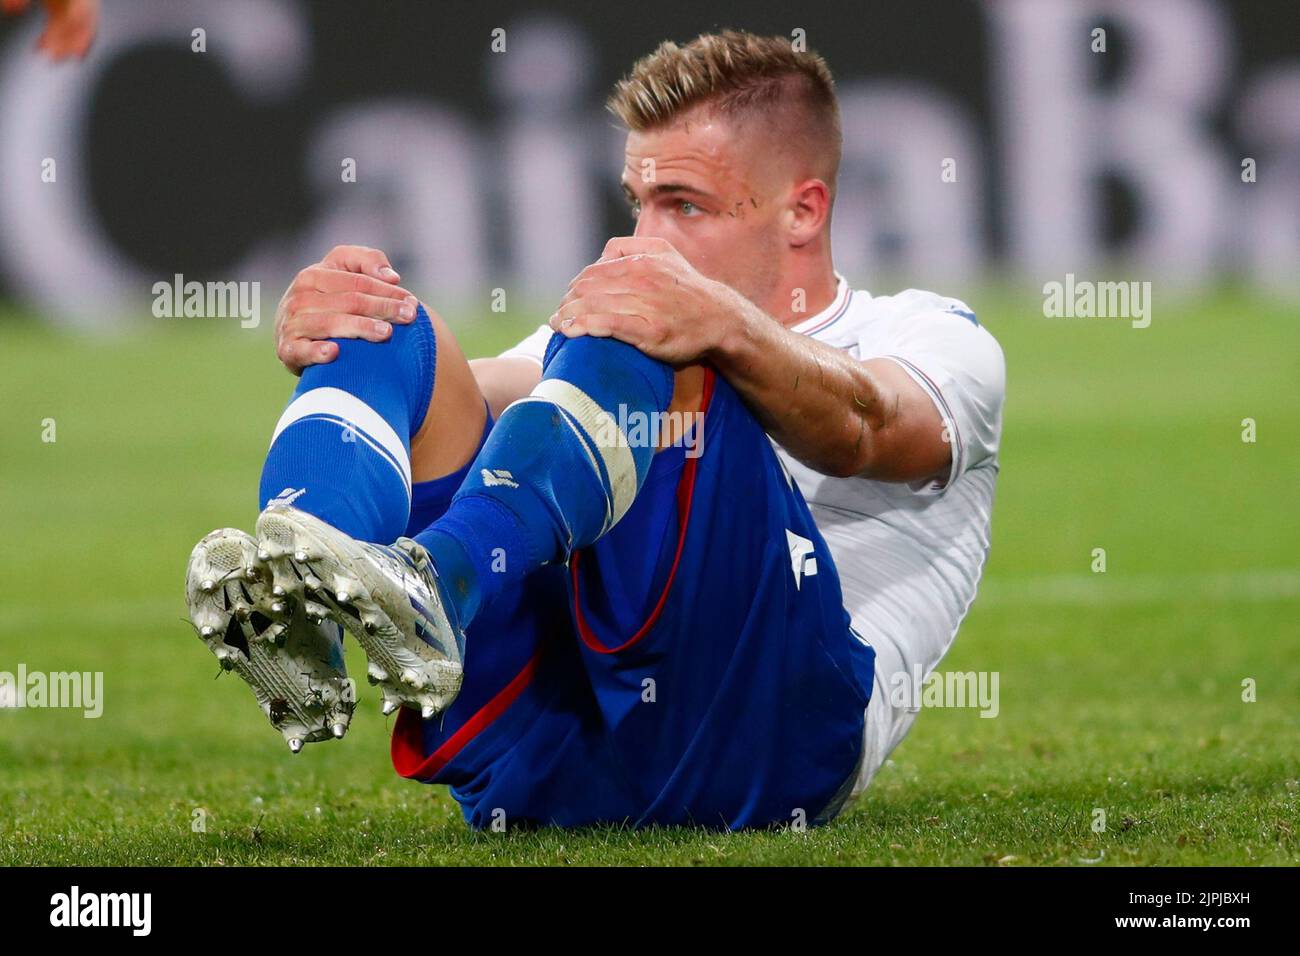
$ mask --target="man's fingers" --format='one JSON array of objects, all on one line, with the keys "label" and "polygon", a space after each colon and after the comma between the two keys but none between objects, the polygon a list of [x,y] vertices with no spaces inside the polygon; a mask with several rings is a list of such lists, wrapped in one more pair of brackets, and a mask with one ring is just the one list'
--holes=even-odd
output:
[{"label": "man's fingers", "polygon": [[277,349],[277,356],[286,367],[296,375],[300,375],[305,367],[318,364],[327,364],[337,358],[338,348],[337,343],[313,341],[309,339],[296,339],[282,342]]},{"label": "man's fingers", "polygon": [[324,311],[297,313],[294,320],[286,324],[285,335],[294,339],[313,340],[336,339],[361,339],[373,342],[384,342],[391,336],[392,328],[388,322],[363,315]]},{"label": "man's fingers", "polygon": [[386,254],[378,250],[366,246],[335,246],[322,260],[322,264],[330,267],[373,277],[385,282],[396,283],[401,277],[393,270]]},{"label": "man's fingers", "polygon": [[337,358],[339,351],[339,344],[332,342],[313,343],[311,348],[307,350],[309,357],[307,364],[327,364]]},{"label": "man's fingers", "polygon": [[73,56],[84,58],[94,40],[98,22],[98,0],[67,0],[59,4],[47,3],[48,21],[38,43],[38,48],[46,53],[52,60],[57,61]]},{"label": "man's fingers", "polygon": [[588,286],[594,281],[604,282],[626,277],[639,271],[636,265],[637,260],[624,257],[615,259],[600,260],[587,266],[570,282],[568,289],[571,293],[582,286]]},{"label": "man's fingers", "polygon": [[[391,284],[366,275],[332,268],[314,267],[300,274],[300,279],[295,283],[299,288],[306,287],[322,293],[356,293],[364,295],[399,300],[408,300],[418,306],[415,296],[407,290],[398,285]],[[414,309],[410,312],[413,318]]]},{"label": "man's fingers", "polygon": [[606,244],[600,258],[602,260],[614,259],[636,254],[650,254],[661,253],[673,250],[672,245],[664,239],[655,237],[641,237],[629,236],[611,238]]},{"label": "man's fingers", "polygon": [[370,295],[358,292],[324,293],[318,292],[294,297],[291,311],[296,315],[319,313],[337,313],[403,323],[408,323],[414,319],[418,303],[413,296],[401,299]]},{"label": "man's fingers", "polygon": [[646,304],[638,295],[628,292],[591,292],[583,295],[567,294],[550,321],[552,329],[559,329],[561,321],[570,318],[580,319],[591,314],[616,315],[628,318],[638,318],[646,313]]},{"label": "man's fingers", "polygon": [[373,277],[387,283],[397,283],[401,277],[392,268],[385,253],[379,250],[361,246],[337,246],[324,257],[322,264],[330,267]]},{"label": "man's fingers", "polygon": [[[559,332],[568,338],[575,338],[588,334],[588,322],[589,316],[584,315],[580,317],[568,316],[557,313],[549,319],[549,324],[553,330]],[[590,334],[598,334],[594,332]]]},{"label": "man's fingers", "polygon": [[412,293],[398,285],[361,273],[339,268],[327,263],[323,263],[318,266],[304,271],[314,287],[323,292],[336,292],[355,291],[373,295],[400,298]]},{"label": "man's fingers", "polygon": [[362,339],[373,342],[383,342],[391,336],[391,324],[359,315],[319,312],[300,314],[288,321],[278,335],[277,356],[286,367],[297,374],[306,366],[329,363],[337,357],[339,349],[338,344],[327,339]]},{"label": "man's fingers", "polygon": [[629,316],[610,313],[590,313],[574,316],[568,316],[558,313],[551,320],[550,324],[553,329],[570,338],[588,335],[595,337],[617,337],[625,341],[630,341],[627,336],[635,321]]}]

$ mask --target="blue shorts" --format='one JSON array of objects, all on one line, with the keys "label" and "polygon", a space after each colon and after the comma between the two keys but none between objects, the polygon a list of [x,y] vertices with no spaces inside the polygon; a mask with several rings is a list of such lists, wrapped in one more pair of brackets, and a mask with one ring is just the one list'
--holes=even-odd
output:
[{"label": "blue shorts", "polygon": [[[575,553],[568,566],[546,566],[480,611],[467,634],[464,689],[446,713],[427,722],[403,708],[391,739],[394,766],[403,777],[449,785],[472,827],[505,823],[574,826],[606,822],[735,828],[821,822],[839,810],[861,752],[864,714],[872,685],[875,652],[852,634],[829,550],[762,428],[725,381],[708,371],[697,458],[678,446],[657,453],[641,492],[624,519],[595,545]],[[410,533],[420,530],[445,509],[463,474],[416,486]]]}]

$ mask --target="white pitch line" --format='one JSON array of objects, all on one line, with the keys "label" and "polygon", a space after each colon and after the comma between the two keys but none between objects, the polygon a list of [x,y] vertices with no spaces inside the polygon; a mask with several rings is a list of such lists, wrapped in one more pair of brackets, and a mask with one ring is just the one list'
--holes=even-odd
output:
[{"label": "white pitch line", "polygon": [[1060,606],[1120,606],[1162,603],[1261,603],[1300,598],[1300,569],[1259,569],[1239,571],[1173,575],[1108,573],[1050,575],[1019,578],[988,579],[982,584],[975,602],[975,607]]}]

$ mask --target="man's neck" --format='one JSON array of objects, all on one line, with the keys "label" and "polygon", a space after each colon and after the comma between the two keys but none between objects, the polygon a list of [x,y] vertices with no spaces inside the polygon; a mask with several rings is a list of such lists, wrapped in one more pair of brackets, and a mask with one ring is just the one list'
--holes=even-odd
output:
[{"label": "man's neck", "polygon": [[766,311],[786,327],[792,327],[823,311],[834,302],[838,289],[838,281],[832,262],[828,259],[792,277],[767,305]]}]

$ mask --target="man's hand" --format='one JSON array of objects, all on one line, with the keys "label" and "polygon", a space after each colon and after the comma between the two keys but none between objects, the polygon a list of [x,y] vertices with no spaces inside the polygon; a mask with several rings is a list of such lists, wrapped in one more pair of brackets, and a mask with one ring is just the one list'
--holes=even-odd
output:
[{"label": "man's hand", "polygon": [[353,338],[376,342],[386,341],[391,334],[391,323],[408,324],[413,320],[419,303],[415,296],[397,284],[400,278],[381,251],[359,246],[337,246],[321,262],[299,272],[278,304],[275,323],[277,355],[283,364],[297,376],[305,366],[332,362],[339,352],[337,344],[326,340],[336,338]]},{"label": "man's hand", "polygon": [[[99,0],[44,0],[47,17],[46,27],[38,40],[37,49],[43,52],[52,60],[57,61],[69,57],[84,58],[94,39],[98,27],[100,7]],[[0,0],[0,13],[11,15],[23,12],[29,7],[29,0]]]},{"label": "man's hand", "polygon": [[664,239],[624,237],[609,240],[600,259],[578,274],[549,323],[552,328],[571,338],[581,335],[617,338],[664,362],[679,367],[707,359],[720,344],[747,303],[728,286],[704,277]]},{"label": "man's hand", "polygon": [[601,259],[581,272],[550,321],[551,327],[570,337],[585,334],[617,338],[675,367],[708,360],[742,397],[772,438],[798,459],[823,474],[840,477],[861,476],[887,481],[910,481],[946,475],[952,456],[943,422],[933,402],[901,368],[888,359],[857,360],[841,350],[790,331],[730,287],[702,276],[663,239],[615,238],[608,243]]}]

